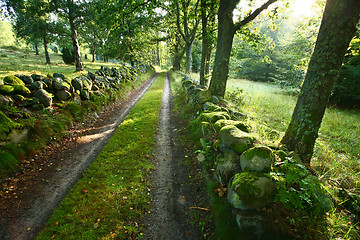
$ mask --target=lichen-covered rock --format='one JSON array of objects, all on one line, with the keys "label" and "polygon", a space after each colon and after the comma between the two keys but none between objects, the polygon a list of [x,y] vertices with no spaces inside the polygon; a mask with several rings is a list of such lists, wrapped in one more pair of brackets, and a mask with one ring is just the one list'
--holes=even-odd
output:
[{"label": "lichen-covered rock", "polygon": [[219,133],[220,146],[220,150],[224,152],[228,152],[225,150],[230,149],[240,154],[241,154],[248,149],[253,146],[253,144],[255,141],[255,137],[254,137],[247,133],[240,130],[236,127],[232,125],[222,127]]},{"label": "lichen-covered rock", "polygon": [[14,89],[12,93],[13,94],[18,94],[24,96],[28,96],[32,93],[31,92],[26,86],[22,85],[13,85]]},{"label": "lichen-covered rock", "polygon": [[43,89],[40,89],[35,92],[34,97],[38,99],[40,103],[46,107],[48,107],[52,105],[52,97],[47,91]]},{"label": "lichen-covered rock", "polygon": [[252,148],[251,148],[244,152],[240,157],[240,165],[242,170],[245,171],[253,171],[266,172],[270,171],[270,169],[271,165],[274,160],[274,156],[273,152],[270,148],[263,146],[257,146]]},{"label": "lichen-covered rock", "polygon": [[249,210],[264,207],[274,202],[275,195],[277,191],[277,188],[275,183],[265,175],[263,173],[253,172],[242,172],[237,174],[230,180],[228,188],[228,195],[227,195],[230,205],[236,208],[244,210]]},{"label": "lichen-covered rock", "polygon": [[250,133],[251,128],[250,125],[247,124],[243,122],[239,121],[229,120],[221,119],[215,122],[214,126],[216,130],[216,131],[220,131],[221,128],[225,126],[232,125],[236,126],[239,129],[244,132]]},{"label": "lichen-covered rock", "polygon": [[57,99],[61,101],[65,101],[69,99],[70,99],[71,95],[71,93],[66,90],[62,89],[64,90],[58,90],[55,95]]},{"label": "lichen-covered rock", "polygon": [[52,79],[50,78],[45,78],[41,81],[46,84],[45,88],[50,87],[51,89],[52,85]]},{"label": "lichen-covered rock", "polygon": [[60,78],[64,80],[65,79],[65,75],[61,73],[54,73],[53,76],[53,78]]},{"label": "lichen-covered rock", "polygon": [[219,120],[222,119],[230,119],[230,117],[227,112],[205,112],[200,114],[199,118],[201,121],[205,121],[210,123],[214,123]]},{"label": "lichen-covered rock", "polygon": [[32,91],[38,91],[36,90],[43,89],[44,87],[44,85],[42,81],[36,81],[34,82],[30,85],[30,89],[34,90]]},{"label": "lichen-covered rock", "polygon": [[6,95],[8,96],[12,95],[13,91],[14,91],[14,87],[10,85],[0,85],[0,94]]},{"label": "lichen-covered rock", "polygon": [[13,85],[25,85],[25,83],[19,78],[15,76],[6,76],[3,80],[6,84]]},{"label": "lichen-covered rock", "polygon": [[83,83],[81,79],[79,78],[74,78],[71,82],[71,83],[75,90],[77,90],[81,91],[83,87]]},{"label": "lichen-covered rock", "polygon": [[239,155],[232,153],[228,152],[230,153],[225,153],[219,157],[218,158],[216,162],[216,166],[215,175],[218,181],[227,184],[232,177],[237,173],[241,171],[239,163]]},{"label": "lichen-covered rock", "polygon": [[90,96],[89,91],[84,89],[84,91],[83,89],[80,93],[80,96],[82,100],[90,100]]}]

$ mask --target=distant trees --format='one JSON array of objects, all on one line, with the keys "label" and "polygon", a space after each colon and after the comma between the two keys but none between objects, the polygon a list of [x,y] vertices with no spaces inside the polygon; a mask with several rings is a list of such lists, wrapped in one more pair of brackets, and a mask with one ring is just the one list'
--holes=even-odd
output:
[{"label": "distant trees", "polygon": [[339,70],[350,42],[356,31],[356,26],[359,21],[360,9],[360,1],[356,0],[327,0],[327,1],[314,52],[311,58],[306,76],[291,121],[281,142],[291,150],[296,151],[305,163],[309,163],[312,155],[314,146],[322,120],[334,83],[338,76]]}]

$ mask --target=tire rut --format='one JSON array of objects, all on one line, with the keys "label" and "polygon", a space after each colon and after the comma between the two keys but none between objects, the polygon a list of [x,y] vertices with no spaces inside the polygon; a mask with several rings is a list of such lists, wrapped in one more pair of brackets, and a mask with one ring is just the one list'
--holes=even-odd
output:
[{"label": "tire rut", "polygon": [[[82,174],[91,164],[109,140],[117,128],[128,114],[133,107],[142,97],[153,83],[157,76],[157,74],[143,86],[138,95],[134,96],[118,109],[119,114],[116,114],[114,119],[108,124],[99,127],[97,131],[93,132],[91,136],[87,136],[86,140],[80,141],[78,148],[72,150],[72,152],[64,153],[64,162],[61,163],[61,170],[57,171],[42,185],[38,189],[34,189],[33,195],[29,195],[31,199],[25,199],[19,202],[19,206],[26,202],[27,206],[18,211],[12,216],[6,216],[0,219],[0,239],[7,240],[30,240],[35,238],[37,234],[42,228],[50,217],[52,213],[68,193],[82,175]],[[10,208],[9,212],[13,211]]]},{"label": "tire rut", "polygon": [[159,125],[156,138],[157,142],[155,165],[156,170],[151,175],[151,179],[153,186],[152,193],[151,210],[145,221],[145,239],[158,240],[172,240],[197,239],[193,230],[189,223],[187,214],[188,209],[191,205],[191,189],[190,185],[186,183],[188,169],[183,164],[185,153],[184,149],[178,142],[176,132],[177,121],[172,117],[172,97],[169,79],[166,73],[165,84],[162,99],[162,105],[159,118]]}]

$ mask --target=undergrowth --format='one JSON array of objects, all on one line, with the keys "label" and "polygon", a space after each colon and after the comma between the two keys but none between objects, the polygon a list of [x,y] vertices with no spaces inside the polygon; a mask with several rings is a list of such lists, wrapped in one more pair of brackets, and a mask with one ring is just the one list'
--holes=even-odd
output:
[{"label": "undergrowth", "polygon": [[147,179],[148,172],[154,167],[150,160],[152,150],[155,144],[154,136],[158,121],[158,116],[161,105],[162,92],[164,81],[164,73],[161,73],[151,88],[135,106],[85,173],[82,179],[80,179],[52,216],[45,227],[36,239],[141,239],[143,229],[142,220],[144,216],[150,209],[150,183]]}]

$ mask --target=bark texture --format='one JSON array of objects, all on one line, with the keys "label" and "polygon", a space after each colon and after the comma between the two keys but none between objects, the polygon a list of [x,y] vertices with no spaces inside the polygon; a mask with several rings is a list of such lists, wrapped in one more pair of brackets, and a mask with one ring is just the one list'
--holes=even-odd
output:
[{"label": "bark texture", "polygon": [[309,64],[308,70],[290,123],[281,143],[287,146],[289,149],[297,152],[305,163],[309,163],[313,153],[314,146],[330,94],[342,63],[345,54],[350,42],[354,35],[356,30],[356,25],[359,21],[360,7],[360,1],[356,0],[327,0],[324,13],[315,48]]}]

